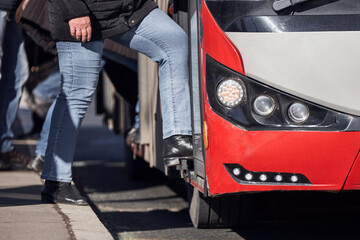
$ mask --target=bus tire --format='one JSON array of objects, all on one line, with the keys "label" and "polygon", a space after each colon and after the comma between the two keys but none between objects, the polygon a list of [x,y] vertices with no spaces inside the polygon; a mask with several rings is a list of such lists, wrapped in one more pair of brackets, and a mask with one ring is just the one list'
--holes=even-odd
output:
[{"label": "bus tire", "polygon": [[189,184],[187,184],[188,194],[189,210],[189,214],[194,227],[199,228],[226,228],[243,226],[248,224],[251,214],[251,197],[248,195],[220,196],[221,197],[204,197],[200,191]]}]

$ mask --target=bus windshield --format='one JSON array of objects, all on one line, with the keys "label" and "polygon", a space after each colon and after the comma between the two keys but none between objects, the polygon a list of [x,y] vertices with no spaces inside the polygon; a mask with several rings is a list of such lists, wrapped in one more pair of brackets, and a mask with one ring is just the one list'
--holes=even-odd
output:
[{"label": "bus windshield", "polygon": [[[358,31],[360,24],[358,24],[360,16],[360,7],[359,0],[263,0],[205,0],[206,4],[217,23],[223,31],[267,32],[270,31],[325,31]],[[276,27],[272,27],[275,23]]]},{"label": "bus windshield", "polygon": [[284,9],[289,7],[292,6],[305,2],[309,1],[313,1],[311,0],[278,0],[273,3],[273,8],[275,11],[279,11],[284,10]]}]

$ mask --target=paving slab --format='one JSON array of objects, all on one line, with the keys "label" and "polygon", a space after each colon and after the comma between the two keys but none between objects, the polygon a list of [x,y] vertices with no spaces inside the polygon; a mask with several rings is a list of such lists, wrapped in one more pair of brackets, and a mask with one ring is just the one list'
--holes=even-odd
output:
[{"label": "paving slab", "polygon": [[113,239],[111,235],[100,221],[90,206],[74,206],[62,204],[45,204],[41,203],[40,194],[43,182],[40,178],[39,174],[27,171],[0,171],[0,240],[24,239],[49,240],[47,239],[57,240],[72,239],[70,240]]}]

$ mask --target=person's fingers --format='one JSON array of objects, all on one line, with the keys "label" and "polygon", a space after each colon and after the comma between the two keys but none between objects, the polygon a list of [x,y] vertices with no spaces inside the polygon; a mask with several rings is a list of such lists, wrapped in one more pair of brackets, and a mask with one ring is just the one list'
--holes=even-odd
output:
[{"label": "person's fingers", "polygon": [[91,22],[89,16],[82,16],[84,17],[79,17],[71,19],[69,21],[70,32],[73,37],[82,42],[90,41],[92,32],[91,26]]},{"label": "person's fingers", "polygon": [[82,36],[81,40],[84,44],[87,40],[87,32],[86,28],[82,28],[81,31],[81,38]]},{"label": "person's fingers", "polygon": [[92,30],[91,26],[87,26],[89,27],[86,27],[87,33],[87,41],[90,41],[92,36]]},{"label": "person's fingers", "polygon": [[75,34],[76,39],[80,41],[81,39],[82,32],[81,29],[76,29],[76,36]]},{"label": "person's fingers", "polygon": [[70,30],[71,36],[75,38],[76,38],[76,28],[75,27],[71,27]]}]

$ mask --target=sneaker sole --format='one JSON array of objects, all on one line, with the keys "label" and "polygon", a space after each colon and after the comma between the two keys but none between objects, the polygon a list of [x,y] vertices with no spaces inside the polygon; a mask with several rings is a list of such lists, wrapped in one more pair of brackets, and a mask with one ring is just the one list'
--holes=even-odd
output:
[{"label": "sneaker sole", "polygon": [[87,206],[88,204],[87,202],[81,203],[77,203],[70,201],[57,201],[53,199],[54,198],[48,196],[45,194],[41,193],[41,201],[42,203],[59,204],[65,204],[81,206]]}]

